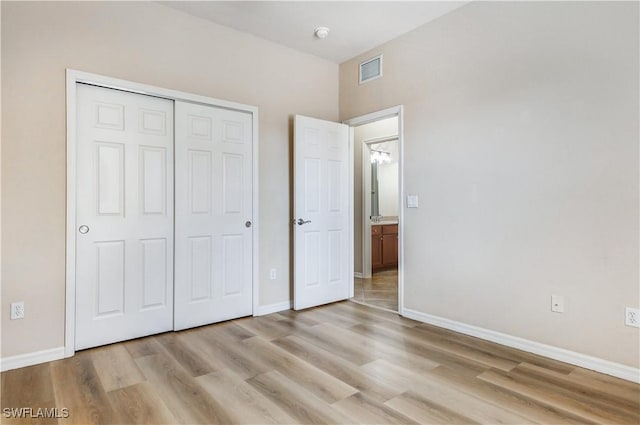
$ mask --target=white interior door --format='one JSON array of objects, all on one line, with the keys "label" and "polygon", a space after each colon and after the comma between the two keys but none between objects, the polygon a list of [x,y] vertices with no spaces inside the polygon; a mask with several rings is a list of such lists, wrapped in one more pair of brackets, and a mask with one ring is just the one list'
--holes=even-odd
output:
[{"label": "white interior door", "polygon": [[174,324],[176,330],[240,317],[252,314],[252,116],[248,113],[202,105],[175,101],[176,131],[175,275],[175,315]]},{"label": "white interior door", "polygon": [[347,125],[295,115],[294,128],[294,307],[297,310],[348,298],[353,277],[352,268],[352,214],[350,210],[350,202],[353,186],[350,176],[349,162],[352,154],[349,144],[349,129]]},{"label": "white interior door", "polygon": [[173,329],[173,101],[110,89],[77,84],[77,158],[76,247],[76,350],[166,331]]}]

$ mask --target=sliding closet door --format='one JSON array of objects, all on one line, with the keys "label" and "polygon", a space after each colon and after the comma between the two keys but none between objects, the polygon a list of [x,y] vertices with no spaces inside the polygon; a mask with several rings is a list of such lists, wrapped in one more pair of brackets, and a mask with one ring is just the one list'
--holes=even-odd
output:
[{"label": "sliding closet door", "polygon": [[173,101],[94,86],[77,84],[77,148],[76,261],[76,350],[166,331],[173,329]]},{"label": "sliding closet door", "polygon": [[176,330],[221,321],[252,314],[252,114],[196,104],[175,102],[176,127],[175,230],[175,312],[174,325]]}]

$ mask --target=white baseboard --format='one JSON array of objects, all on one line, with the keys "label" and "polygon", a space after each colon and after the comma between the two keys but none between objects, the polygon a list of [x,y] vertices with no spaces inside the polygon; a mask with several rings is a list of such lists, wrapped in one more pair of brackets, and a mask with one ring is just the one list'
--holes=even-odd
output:
[{"label": "white baseboard", "polygon": [[[0,371],[5,371],[33,365],[61,359],[65,358],[65,346],[55,348],[8,357],[0,359]],[[265,315],[291,309],[293,305],[293,301],[283,301],[285,302],[276,303],[259,307],[257,312],[253,315],[258,316]]]},{"label": "white baseboard", "polygon": [[557,347],[471,325],[405,308],[403,312],[404,317],[447,329],[493,342],[578,366],[640,384],[640,369],[583,354]]},{"label": "white baseboard", "polygon": [[55,348],[8,357],[0,359],[0,371],[4,372],[5,371],[38,364],[65,358],[65,346]]},{"label": "white baseboard", "polygon": [[286,301],[267,305],[259,306],[257,311],[253,316],[260,316],[275,313],[282,311],[291,309],[293,306],[293,301],[289,300],[290,301]]},{"label": "white baseboard", "polygon": [[357,278],[363,278],[363,273],[359,272],[354,272],[354,277]]}]

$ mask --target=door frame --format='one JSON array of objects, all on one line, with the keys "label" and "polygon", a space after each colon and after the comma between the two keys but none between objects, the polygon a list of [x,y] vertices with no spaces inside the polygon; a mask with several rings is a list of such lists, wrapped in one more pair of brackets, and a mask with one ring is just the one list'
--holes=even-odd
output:
[{"label": "door frame", "polygon": [[176,101],[183,101],[250,113],[252,117],[252,218],[253,225],[252,240],[252,294],[253,316],[258,313],[259,291],[259,203],[258,149],[259,119],[257,107],[189,93],[104,76],[66,68],[66,198],[66,261],[65,294],[65,357],[72,357],[75,353],[76,253],[76,181],[77,109],[76,84],[82,83],[134,93],[158,97]]},{"label": "door frame", "polygon": [[[362,145],[362,230],[362,278],[371,278],[372,273],[371,256],[371,222],[370,218],[371,214],[371,171],[370,152],[373,145],[386,142],[399,141],[399,136],[388,136],[379,138],[363,140]],[[400,196],[399,187],[398,188],[398,197]],[[400,175],[400,168],[398,172]]]},{"label": "door frame", "polygon": [[[404,308],[404,210],[403,206],[404,194],[404,141],[403,118],[403,105],[396,106],[359,116],[343,121],[343,123],[350,126],[350,144],[355,146],[354,131],[354,127],[397,116],[398,120],[398,135],[397,133],[399,160],[398,161],[398,232],[398,313],[403,316]],[[370,258],[366,258],[365,249],[368,228],[369,223],[363,216],[362,231],[362,254],[363,274],[367,263],[371,271]],[[363,182],[363,214],[365,210],[364,180]],[[373,143],[377,141],[385,141],[382,139],[377,140],[368,140],[363,143],[363,150],[366,142]],[[352,298],[354,291],[352,281],[350,292]],[[368,241],[370,245],[370,233]],[[354,168],[352,163],[351,168]]]}]

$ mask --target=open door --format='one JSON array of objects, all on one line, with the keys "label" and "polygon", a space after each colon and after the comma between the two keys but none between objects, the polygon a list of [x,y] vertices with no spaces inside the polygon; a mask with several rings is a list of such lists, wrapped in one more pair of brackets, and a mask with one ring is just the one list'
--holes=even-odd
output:
[{"label": "open door", "polygon": [[350,203],[353,186],[350,176],[350,160],[352,153],[349,144],[349,127],[342,124],[301,116],[295,116],[294,127],[294,309],[298,310],[349,298],[353,276],[352,269],[352,217]]}]

